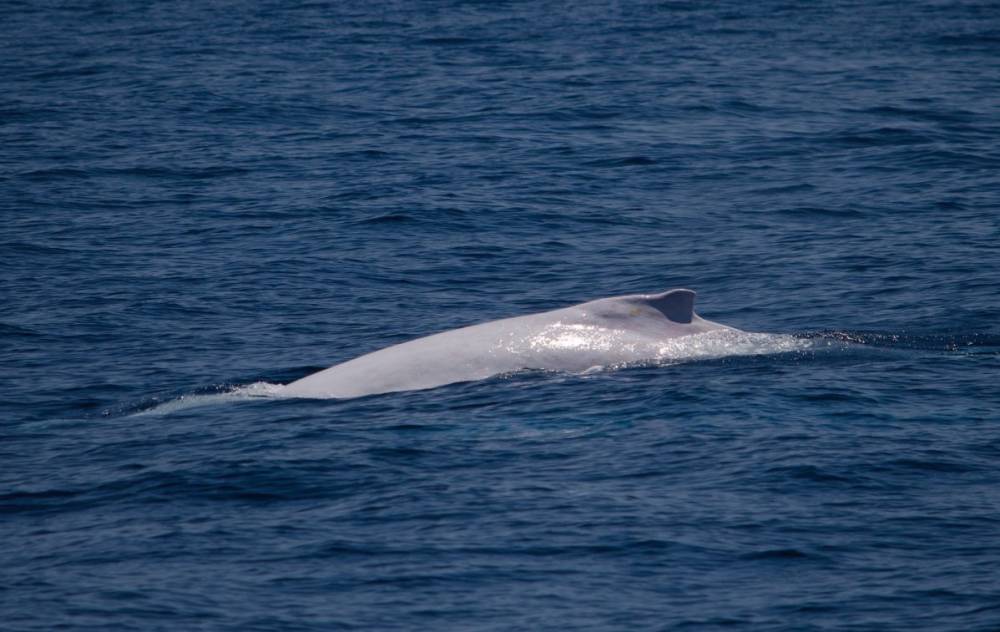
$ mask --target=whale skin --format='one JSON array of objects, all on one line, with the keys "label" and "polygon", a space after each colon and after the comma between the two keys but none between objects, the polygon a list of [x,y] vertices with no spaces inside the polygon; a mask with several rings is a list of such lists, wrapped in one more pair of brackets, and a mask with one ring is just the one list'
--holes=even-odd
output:
[{"label": "whale skin", "polygon": [[669,355],[671,343],[678,338],[720,330],[739,331],[701,318],[693,310],[695,292],[685,289],[674,289],[657,294],[638,294],[599,299],[555,310],[486,322],[423,337],[375,351],[333,366],[285,385],[284,394],[290,396],[322,398],[349,398],[389,392],[426,389],[453,383],[477,380],[525,369],[578,372],[597,367],[614,366],[659,359]]}]

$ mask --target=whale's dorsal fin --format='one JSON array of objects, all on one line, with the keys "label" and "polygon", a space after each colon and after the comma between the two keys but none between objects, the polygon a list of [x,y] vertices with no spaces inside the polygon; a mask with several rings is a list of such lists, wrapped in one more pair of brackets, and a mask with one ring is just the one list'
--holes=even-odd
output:
[{"label": "whale's dorsal fin", "polygon": [[676,289],[645,297],[645,302],[661,312],[671,321],[684,324],[692,322],[694,314],[693,309],[694,304],[695,292],[687,289]]}]

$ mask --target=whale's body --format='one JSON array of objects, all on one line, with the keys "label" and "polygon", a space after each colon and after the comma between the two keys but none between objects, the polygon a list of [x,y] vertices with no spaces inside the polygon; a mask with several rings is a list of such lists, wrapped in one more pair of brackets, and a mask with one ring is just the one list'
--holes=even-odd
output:
[{"label": "whale's body", "polygon": [[694,292],[683,288],[658,294],[621,296],[596,300],[557,310],[498,320],[447,331],[385,348],[336,365],[286,385],[283,390],[285,395],[326,398],[348,398],[380,393],[430,388],[456,382],[478,380],[523,369],[534,369],[577,372],[591,368],[654,360],[668,356],[676,338],[720,330],[737,331],[729,327],[700,318],[693,312]]}]

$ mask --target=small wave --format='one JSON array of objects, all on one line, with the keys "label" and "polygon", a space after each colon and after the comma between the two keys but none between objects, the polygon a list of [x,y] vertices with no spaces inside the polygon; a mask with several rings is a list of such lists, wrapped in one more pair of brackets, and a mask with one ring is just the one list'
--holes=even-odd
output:
[{"label": "small wave", "polygon": [[592,161],[585,163],[587,166],[615,168],[618,167],[641,166],[655,165],[658,162],[654,159],[646,156],[631,156],[619,158],[605,159]]},{"label": "small wave", "polygon": [[824,141],[842,147],[868,147],[914,145],[933,143],[935,139],[927,134],[900,127],[883,126],[873,129],[849,130],[827,136]]},{"label": "small wave", "polygon": [[430,37],[417,40],[418,43],[434,46],[461,46],[470,45],[478,43],[478,40],[465,37]]},{"label": "small wave", "polygon": [[0,243],[0,251],[4,252],[8,257],[14,255],[50,255],[55,256],[69,254],[73,252],[73,250],[30,242],[18,241],[20,242],[6,242]]},{"label": "small wave", "polygon": [[1000,32],[994,31],[985,31],[977,33],[966,33],[958,34],[938,35],[927,39],[928,43],[944,47],[955,48],[975,49],[979,47],[992,46],[1000,43]]},{"label": "small wave", "polygon": [[771,549],[753,552],[740,555],[740,559],[745,560],[789,560],[802,559],[811,557],[810,555],[797,549]]},{"label": "small wave", "polygon": [[7,338],[33,338],[46,336],[45,334],[34,329],[26,327],[0,322],[0,342]]},{"label": "small wave", "polygon": [[365,218],[357,221],[356,224],[367,225],[394,224],[411,223],[419,222],[412,216],[404,213],[392,213],[388,214],[380,215]]},{"label": "small wave", "polygon": [[975,115],[967,110],[923,109],[881,105],[873,107],[848,111],[879,116],[893,119],[923,121],[938,123],[963,123],[973,119]]}]

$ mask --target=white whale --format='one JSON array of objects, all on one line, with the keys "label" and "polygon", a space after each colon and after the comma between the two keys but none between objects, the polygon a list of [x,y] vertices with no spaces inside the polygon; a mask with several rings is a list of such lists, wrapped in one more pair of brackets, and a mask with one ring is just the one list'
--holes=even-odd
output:
[{"label": "white whale", "polygon": [[675,289],[658,294],[632,295],[600,299],[557,310],[487,322],[432,335],[385,348],[336,365],[286,385],[282,390],[285,396],[328,398],[349,398],[381,393],[432,388],[451,383],[478,380],[523,369],[577,372],[593,368],[673,358],[678,356],[678,339],[713,332],[744,332],[697,317],[693,310],[695,292],[685,289]]}]

